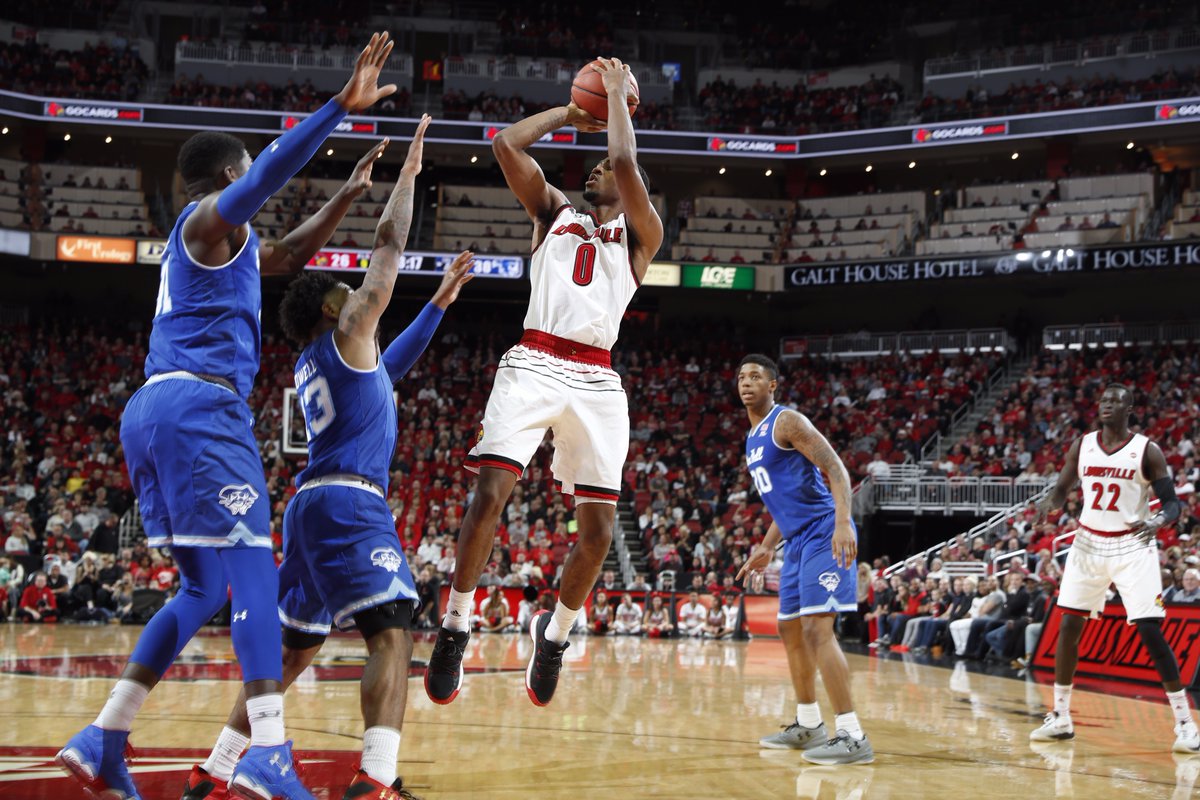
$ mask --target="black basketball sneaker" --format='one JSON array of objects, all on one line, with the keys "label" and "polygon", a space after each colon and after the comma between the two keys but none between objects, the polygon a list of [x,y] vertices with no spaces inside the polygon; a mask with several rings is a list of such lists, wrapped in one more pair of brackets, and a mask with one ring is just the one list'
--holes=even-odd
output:
[{"label": "black basketball sneaker", "polygon": [[552,699],[557,685],[562,666],[562,656],[570,643],[566,642],[560,644],[546,639],[545,632],[553,616],[550,611],[542,610],[531,620],[530,629],[535,648],[526,671],[526,688],[531,701],[538,706],[546,706]]},{"label": "black basketball sneaker", "polygon": [[469,631],[454,632],[440,626],[436,641],[426,669],[424,684],[427,695],[435,703],[443,705],[451,703],[456,697],[461,689],[464,675],[462,665],[465,648],[470,636]]}]

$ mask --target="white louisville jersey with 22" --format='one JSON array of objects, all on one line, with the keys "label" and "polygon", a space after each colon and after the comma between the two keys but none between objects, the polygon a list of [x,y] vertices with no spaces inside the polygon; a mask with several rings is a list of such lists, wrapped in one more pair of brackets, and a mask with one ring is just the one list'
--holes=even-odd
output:
[{"label": "white louisville jersey with 22", "polygon": [[563,205],[555,213],[544,239],[531,256],[531,294],[524,327],[610,351],[617,340],[621,319],[638,286],[632,263],[629,231],[624,212],[605,225],[600,225],[593,212],[580,212],[570,205]]},{"label": "white louisville jersey with 22", "polygon": [[1099,431],[1084,434],[1080,446],[1078,469],[1083,498],[1080,522],[1085,528],[1106,533],[1118,533],[1128,530],[1136,523],[1149,517],[1150,484],[1143,473],[1142,465],[1149,439],[1141,434],[1134,434],[1124,443],[1111,452],[1104,448]]}]

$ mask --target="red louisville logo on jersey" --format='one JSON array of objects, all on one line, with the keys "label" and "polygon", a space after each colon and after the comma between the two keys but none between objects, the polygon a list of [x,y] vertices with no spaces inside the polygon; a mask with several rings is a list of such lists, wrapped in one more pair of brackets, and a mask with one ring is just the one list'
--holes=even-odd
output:
[{"label": "red louisville logo on jersey", "polygon": [[571,234],[585,240],[597,238],[603,243],[621,243],[623,230],[620,226],[611,229],[600,227],[589,233],[585,227],[577,223],[567,223],[552,230],[552,234],[563,235]]}]

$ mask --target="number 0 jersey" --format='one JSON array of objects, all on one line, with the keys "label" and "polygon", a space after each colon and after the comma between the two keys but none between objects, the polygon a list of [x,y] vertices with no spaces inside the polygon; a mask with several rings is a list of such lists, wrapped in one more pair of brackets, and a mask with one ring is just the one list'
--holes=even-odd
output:
[{"label": "number 0 jersey", "polygon": [[748,469],[758,492],[785,540],[804,533],[814,521],[824,518],[835,511],[834,501],[819,469],[801,453],[791,448],[781,447],[774,438],[774,426],[781,413],[789,409],[776,404],[764,419],[751,430],[746,439],[746,456]]},{"label": "number 0 jersey", "polygon": [[632,264],[629,231],[624,212],[605,225],[600,225],[593,213],[579,211],[567,204],[556,210],[544,239],[531,256],[531,295],[523,327],[610,351],[618,338],[620,320],[639,285]]},{"label": "number 0 jersey", "polygon": [[1135,434],[1111,452],[1104,448],[1100,430],[1084,434],[1080,443],[1078,470],[1083,496],[1080,524],[1090,530],[1108,533],[1124,532],[1137,522],[1149,518],[1149,482],[1143,474],[1142,465],[1149,439],[1141,434]]},{"label": "number 0 jersey", "polygon": [[301,486],[308,480],[332,474],[351,474],[361,476],[386,490],[391,460],[395,452],[398,426],[392,385],[381,357],[374,369],[360,370],[346,364],[334,342],[332,330],[319,337],[304,350],[297,362],[294,380],[307,427],[309,464],[296,478],[296,485]]}]

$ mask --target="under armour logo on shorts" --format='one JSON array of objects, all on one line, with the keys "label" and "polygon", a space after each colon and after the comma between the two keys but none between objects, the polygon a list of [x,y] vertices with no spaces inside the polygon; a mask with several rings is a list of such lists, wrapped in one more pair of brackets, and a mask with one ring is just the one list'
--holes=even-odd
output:
[{"label": "under armour logo on shorts", "polygon": [[248,618],[248,610],[242,610],[242,611],[234,613],[232,617],[232,622],[244,621]]},{"label": "under armour logo on shorts", "polygon": [[377,548],[372,551],[370,558],[373,565],[383,568],[392,573],[397,573],[403,562],[398,553],[393,548]]},{"label": "under armour logo on shorts", "polygon": [[251,508],[260,495],[248,484],[241,485],[229,485],[222,488],[219,494],[219,503],[228,509],[230,513],[236,516],[244,515]]},{"label": "under armour logo on shorts", "polygon": [[841,578],[836,572],[825,572],[820,575],[818,579],[819,584],[829,592],[833,593],[840,584]]}]

